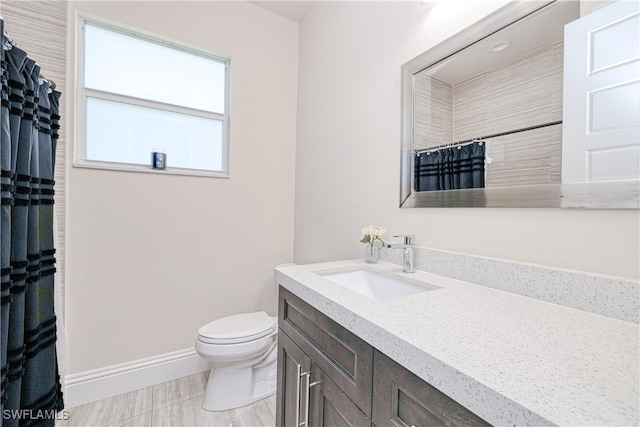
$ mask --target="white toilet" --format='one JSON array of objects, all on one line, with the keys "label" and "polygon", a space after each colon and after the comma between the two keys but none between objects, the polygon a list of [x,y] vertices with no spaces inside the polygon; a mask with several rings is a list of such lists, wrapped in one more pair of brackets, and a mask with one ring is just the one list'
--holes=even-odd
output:
[{"label": "white toilet", "polygon": [[209,323],[198,330],[198,338],[194,347],[200,356],[210,361],[212,365],[202,405],[203,409],[210,411],[221,411],[240,407],[273,395],[276,391],[277,327],[277,318],[269,316],[265,311],[228,316]]}]

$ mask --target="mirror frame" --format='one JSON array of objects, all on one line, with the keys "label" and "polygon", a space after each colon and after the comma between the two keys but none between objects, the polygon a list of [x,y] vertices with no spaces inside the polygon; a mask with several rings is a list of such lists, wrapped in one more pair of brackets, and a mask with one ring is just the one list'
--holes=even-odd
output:
[{"label": "mirror frame", "polygon": [[401,100],[401,122],[400,208],[438,207],[553,208],[600,209],[640,209],[640,181],[636,180],[569,184],[552,184],[506,187],[418,192],[413,191],[414,171],[414,152],[413,129],[414,116],[413,103],[413,80],[415,74],[467,48],[484,38],[539,10],[548,6],[558,0],[543,2],[519,1],[510,3],[402,65]]}]

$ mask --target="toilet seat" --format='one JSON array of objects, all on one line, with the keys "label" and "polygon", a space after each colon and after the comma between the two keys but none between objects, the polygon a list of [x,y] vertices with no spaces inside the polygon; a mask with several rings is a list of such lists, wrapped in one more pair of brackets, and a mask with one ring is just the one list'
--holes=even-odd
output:
[{"label": "toilet seat", "polygon": [[277,328],[276,322],[276,318],[269,316],[263,310],[262,312],[238,314],[222,318],[209,323],[205,325],[198,330],[198,340],[204,343],[215,344],[233,344],[249,342],[275,333]]}]

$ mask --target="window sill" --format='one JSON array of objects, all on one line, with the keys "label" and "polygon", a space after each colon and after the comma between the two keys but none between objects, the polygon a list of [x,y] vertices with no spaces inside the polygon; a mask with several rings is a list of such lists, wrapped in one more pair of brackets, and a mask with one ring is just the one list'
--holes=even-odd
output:
[{"label": "window sill", "polygon": [[76,168],[98,169],[125,172],[131,172],[146,173],[168,175],[175,175],[192,176],[214,178],[230,178],[229,172],[223,172],[202,170],[178,168],[157,169],[153,169],[149,166],[133,164],[117,163],[80,160],[75,160],[72,165]]}]

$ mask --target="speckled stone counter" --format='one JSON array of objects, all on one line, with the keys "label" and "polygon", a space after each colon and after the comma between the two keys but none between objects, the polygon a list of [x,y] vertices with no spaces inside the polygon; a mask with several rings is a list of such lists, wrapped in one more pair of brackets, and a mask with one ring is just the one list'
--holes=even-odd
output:
[{"label": "speckled stone counter", "polygon": [[[494,425],[626,426],[639,424],[640,332],[637,324],[421,271],[411,274],[404,273],[399,265],[383,262],[372,265],[356,260],[306,265],[279,266],[275,271],[275,281],[286,288],[449,396]],[[315,273],[368,268],[417,282],[428,283],[441,288],[419,294],[383,301],[375,301],[332,282]]]}]

